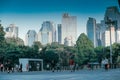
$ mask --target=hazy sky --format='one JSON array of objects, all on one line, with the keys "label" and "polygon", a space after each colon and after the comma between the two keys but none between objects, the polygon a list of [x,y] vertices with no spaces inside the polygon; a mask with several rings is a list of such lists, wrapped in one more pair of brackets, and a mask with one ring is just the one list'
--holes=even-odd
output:
[{"label": "hazy sky", "polygon": [[23,39],[23,40],[25,39],[25,35],[29,29],[34,29],[38,34],[38,32],[41,27],[42,22],[44,21],[48,21],[48,20],[52,21],[56,24],[60,24],[61,22],[63,12],[64,13],[68,13],[73,16],[77,16],[78,36],[83,32],[86,33],[86,23],[88,19],[88,17],[92,17],[96,19],[99,24],[100,20],[103,20],[106,8],[110,6],[118,6],[117,0],[0,0],[0,20],[2,20],[1,24],[5,27],[9,26],[9,24],[13,23],[20,28],[19,29],[19,37]]}]

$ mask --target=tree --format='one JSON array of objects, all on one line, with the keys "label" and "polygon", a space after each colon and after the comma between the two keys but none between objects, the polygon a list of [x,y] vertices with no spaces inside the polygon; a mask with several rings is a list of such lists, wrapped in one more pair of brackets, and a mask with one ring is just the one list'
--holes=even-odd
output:
[{"label": "tree", "polygon": [[91,62],[95,61],[95,57],[96,55],[94,51],[94,47],[92,41],[88,39],[88,38],[83,32],[78,38],[78,40],[76,42],[76,47],[78,51],[79,64],[88,64],[86,63]]},{"label": "tree", "polygon": [[52,60],[53,62],[54,60],[55,64],[59,61],[59,57],[57,53],[54,52],[56,51],[51,50],[47,50],[47,47],[46,47],[42,49],[40,56],[41,60],[42,58],[44,62],[44,67],[46,67],[46,64],[49,64],[47,63],[51,64]]},{"label": "tree", "polygon": [[16,45],[24,45],[24,41],[18,37],[16,38],[12,37],[14,38],[8,38],[4,39],[7,41],[5,42],[11,44]]},{"label": "tree", "polygon": [[32,46],[38,48],[39,49],[43,47],[41,43],[39,41],[35,41]]},{"label": "tree", "polygon": [[43,46],[42,45],[39,41],[35,41],[32,46],[33,50],[34,50],[35,54],[39,54]]},{"label": "tree", "polygon": [[115,63],[116,65],[117,61],[117,60],[120,55],[120,43],[115,43],[112,45],[113,51],[112,50],[112,55],[113,61],[112,59],[113,63]]},{"label": "tree", "polygon": [[1,24],[0,23],[0,44],[3,44],[1,42],[2,42],[6,39],[4,37],[5,33]]},{"label": "tree", "polygon": [[105,58],[104,47],[100,46],[95,48],[94,47],[95,54],[96,52],[98,62],[101,63],[102,59],[104,59]]},{"label": "tree", "polygon": [[5,47],[6,42],[5,44],[5,38],[4,37],[5,33],[1,24],[0,22],[0,64],[2,62],[3,64],[3,62],[5,51],[6,45]]},{"label": "tree", "polygon": [[[119,58],[118,58],[120,55],[120,43],[114,43],[112,46],[112,63],[115,64],[116,64]],[[104,58],[106,58],[110,59],[110,46],[106,46],[108,47],[105,47],[105,53],[103,54]]]},{"label": "tree", "polygon": [[54,60],[57,64],[59,57],[58,59],[58,55],[54,52],[55,51],[49,50],[47,52],[46,50],[45,57],[45,61],[48,63],[50,63]]}]

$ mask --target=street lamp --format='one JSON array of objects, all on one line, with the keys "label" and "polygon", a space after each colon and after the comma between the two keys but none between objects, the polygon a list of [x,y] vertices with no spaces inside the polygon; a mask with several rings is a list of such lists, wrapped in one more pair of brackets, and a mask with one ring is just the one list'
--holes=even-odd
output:
[{"label": "street lamp", "polygon": [[110,32],[110,63],[112,66],[112,46],[111,33],[111,28],[114,23],[115,25],[115,21],[113,21],[108,17],[107,16],[107,21],[104,23],[108,25]]}]

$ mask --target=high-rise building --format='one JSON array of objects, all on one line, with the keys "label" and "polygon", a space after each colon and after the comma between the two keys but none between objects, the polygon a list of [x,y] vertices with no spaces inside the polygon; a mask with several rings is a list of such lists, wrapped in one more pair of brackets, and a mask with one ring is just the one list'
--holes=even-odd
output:
[{"label": "high-rise building", "polygon": [[120,43],[120,29],[119,29],[116,31],[117,35],[117,43]]},{"label": "high-rise building", "polygon": [[62,32],[61,37],[62,35],[61,43],[64,44],[65,44],[66,40],[65,42],[66,38],[70,37],[69,38],[71,39],[71,43],[69,44],[73,44],[70,46],[72,46],[76,43],[77,35],[77,17],[75,16],[69,16],[68,13],[64,13],[66,14],[63,14],[62,19],[62,27],[61,34]]},{"label": "high-rise building", "polygon": [[119,28],[120,28],[120,13],[117,7],[118,6],[111,6],[113,7],[108,7],[106,10],[104,19],[105,21],[106,22],[108,18],[112,20],[112,21],[116,21],[114,28],[115,26],[115,30]]},{"label": "high-rise building", "polygon": [[102,36],[103,32],[104,34],[106,30],[106,25],[104,20],[101,20],[101,22],[96,24],[96,47],[99,46],[103,46]]},{"label": "high-rise building", "polygon": [[89,17],[88,21],[87,22],[87,35],[89,39],[93,42],[94,47],[98,46],[96,44],[96,20],[93,18]]},{"label": "high-rise building", "polygon": [[35,42],[37,38],[37,34],[36,34],[35,30],[29,30],[26,35],[25,38],[25,45],[30,46],[32,46],[34,42]]},{"label": "high-rise building", "polygon": [[[115,28],[115,32],[117,29],[120,29],[120,13],[117,7],[118,6],[111,6],[110,8],[109,6],[106,10],[104,19],[106,23],[108,18],[113,21],[115,21],[115,23],[113,24]],[[117,43],[117,33],[115,33],[115,40]],[[107,27],[108,27],[108,26],[107,25]]]},{"label": "high-rise building", "polygon": [[62,28],[61,24],[58,24],[58,28],[57,26],[58,30],[57,28],[58,32],[58,43],[60,43],[61,45],[62,35],[61,37],[62,32]]},{"label": "high-rise building", "polygon": [[103,38],[102,42],[103,40],[103,45],[106,46],[110,46],[110,31],[111,30],[111,40],[112,44],[115,43],[115,28],[114,27],[110,27],[110,29],[110,30],[108,30],[107,30],[103,33],[102,40]]},{"label": "high-rise building", "polygon": [[56,34],[55,25],[52,23],[54,22],[48,21],[44,21],[40,30],[38,33],[38,41],[40,41],[43,45],[50,44],[53,42],[55,42],[56,38],[55,40],[56,37],[56,35],[55,32]]},{"label": "high-rise building", "polygon": [[96,30],[96,47],[99,46],[103,45],[101,43],[101,24],[99,23],[97,23]]},{"label": "high-rise building", "polygon": [[18,36],[18,28],[19,27],[15,26],[15,24],[10,24],[9,27],[8,26],[5,30],[6,34],[5,33],[5,38],[14,38],[12,37],[17,38]]}]

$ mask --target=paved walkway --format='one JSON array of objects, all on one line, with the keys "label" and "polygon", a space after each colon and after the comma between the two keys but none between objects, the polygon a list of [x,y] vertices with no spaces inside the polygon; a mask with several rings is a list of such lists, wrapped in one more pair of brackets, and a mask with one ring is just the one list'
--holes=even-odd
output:
[{"label": "paved walkway", "polygon": [[120,80],[120,69],[113,69],[108,71],[102,70],[92,70],[94,71],[86,70],[82,70],[74,72],[67,71],[59,72],[45,72],[47,71],[39,72],[31,72],[15,73],[9,73],[11,74],[5,73],[0,73],[0,80]]}]

